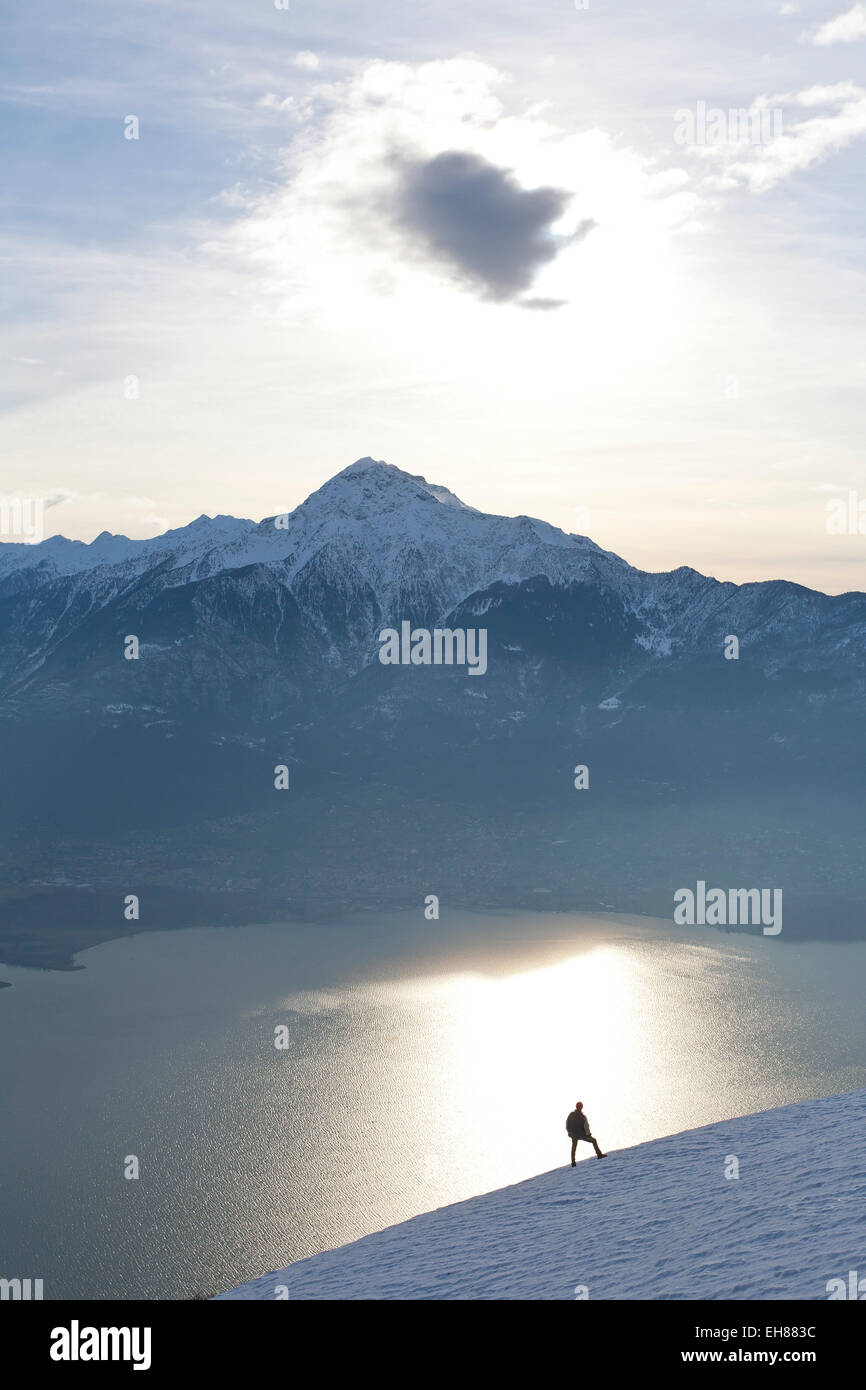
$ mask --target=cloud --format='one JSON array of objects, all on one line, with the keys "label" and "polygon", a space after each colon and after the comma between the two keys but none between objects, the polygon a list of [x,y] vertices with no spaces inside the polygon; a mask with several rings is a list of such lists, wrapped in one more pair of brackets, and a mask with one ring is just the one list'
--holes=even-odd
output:
[{"label": "cloud", "polygon": [[309,100],[292,95],[282,97],[276,93],[267,92],[256,103],[256,107],[287,115],[300,122],[308,119],[311,112],[311,105]]},{"label": "cloud", "polygon": [[[723,191],[744,185],[757,194],[766,192],[788,177],[825,159],[866,134],[866,90],[848,81],[830,85],[820,84],[800,91],[758,97],[747,110],[760,137],[753,143],[741,137],[738,123],[738,138],[722,143],[698,147],[696,152],[704,159],[715,160],[721,165],[721,173],[705,180],[707,187]],[[766,120],[766,139],[760,117],[774,118],[778,115],[781,133],[774,134],[775,120]],[[797,114],[816,112],[797,119]]]},{"label": "cloud", "polygon": [[537,311],[549,311],[565,307],[567,300],[536,296],[520,300],[521,307]]},{"label": "cloud", "polygon": [[866,5],[858,3],[848,11],[821,25],[812,35],[811,42],[819,47],[840,43],[851,43],[866,37]]},{"label": "cloud", "polygon": [[[695,219],[699,205],[683,169],[666,171],[598,128],[563,129],[552,123],[546,107],[515,102],[510,111],[500,97],[508,76],[470,55],[414,65],[376,60],[351,77],[313,85],[310,95],[316,114],[293,136],[277,181],[206,245],[207,256],[251,270],[270,309],[287,324],[326,326],[334,332],[362,331],[375,313],[380,332],[397,334],[424,315],[429,345],[433,322],[447,335],[447,316],[470,311],[488,320],[490,303],[544,310],[580,301],[586,322],[592,316],[591,303],[609,322],[611,289],[617,301],[633,303],[660,285],[657,264],[672,233]],[[562,315],[534,314],[539,323]]]},{"label": "cloud", "polygon": [[304,70],[314,71],[320,68],[320,61],[317,55],[313,52],[305,50],[296,53],[293,61],[295,66]]},{"label": "cloud", "polygon": [[500,168],[474,153],[448,149],[425,161],[400,160],[400,180],[396,203],[397,222],[436,259],[447,263],[486,299],[500,302],[514,299],[531,284],[538,269],[555,258],[570,239],[555,237],[552,228],[562,217],[572,196],[567,190],[553,187],[526,189],[519,184],[511,171]]},{"label": "cloud", "polygon": [[56,489],[43,498],[45,507],[49,509],[67,502],[71,500],[75,497],[74,493],[65,489]]}]

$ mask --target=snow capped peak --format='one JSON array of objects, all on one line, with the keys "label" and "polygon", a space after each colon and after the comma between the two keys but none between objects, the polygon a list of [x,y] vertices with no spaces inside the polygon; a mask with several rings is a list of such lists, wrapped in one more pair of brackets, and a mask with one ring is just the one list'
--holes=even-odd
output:
[{"label": "snow capped peak", "polygon": [[[318,580],[342,588],[345,584],[374,596],[379,612],[396,615],[409,601],[445,615],[470,595],[497,582],[518,583],[538,576],[556,585],[582,580],[597,563],[607,563],[619,572],[629,569],[624,562],[603,552],[588,539],[570,536],[548,523],[484,513],[466,504],[446,487],[379,460],[365,456],[342,470],[317,489],[278,526],[275,519],[260,525],[255,540],[255,561],[279,565],[284,583],[308,582],[315,572]],[[238,550],[253,551],[248,540]]]},{"label": "snow capped peak", "polygon": [[342,479],[354,480],[360,478],[367,482],[379,494],[411,484],[415,496],[420,497],[424,495],[443,505],[470,512],[477,510],[468,506],[445,486],[428,482],[422,475],[409,474],[396,466],[367,456],[356,461],[335,475],[319,492],[323,492]]},{"label": "snow capped peak", "polygon": [[376,460],[369,456],[365,456],[357,460],[340,471],[336,476],[339,477],[367,471],[372,468],[393,469],[396,473],[400,470],[382,460]]}]

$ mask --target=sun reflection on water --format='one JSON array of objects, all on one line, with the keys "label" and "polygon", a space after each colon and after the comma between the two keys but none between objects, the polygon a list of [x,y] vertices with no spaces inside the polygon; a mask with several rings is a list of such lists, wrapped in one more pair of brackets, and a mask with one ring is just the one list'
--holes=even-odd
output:
[{"label": "sun reflection on water", "polygon": [[420,997],[442,1004],[447,1022],[430,1057],[430,1069],[451,1088],[450,1105],[462,1115],[464,1141],[485,1164],[499,1168],[506,1155],[509,1172],[527,1174],[562,1160],[567,1147],[563,1120],[576,1099],[583,1099],[594,1129],[604,1138],[635,1073],[635,1054],[643,1048],[649,1023],[643,1014],[640,969],[634,959],[611,947],[598,947],[567,961],[498,978],[467,973],[416,986]]},{"label": "sun reflection on water", "polygon": [[[606,1152],[821,1092],[827,1083],[811,1073],[814,1021],[791,1008],[791,991],[767,987],[780,969],[762,941],[729,940],[717,932],[702,945],[687,931],[660,933],[625,925],[602,941],[600,931],[525,938],[498,954],[481,951],[454,963],[451,970],[419,968],[415,974],[293,996],[282,1001],[308,1020],[311,1033],[292,1070],[296,1127],[304,1131],[303,1152],[281,1180],[287,1210],[307,1181],[302,1167],[339,1171],[345,1188],[338,1226],[343,1240],[423,1211],[513,1183],[570,1162],[564,1117],[582,1099],[594,1134]],[[596,1161],[590,1145],[578,1146],[579,1161]]]}]

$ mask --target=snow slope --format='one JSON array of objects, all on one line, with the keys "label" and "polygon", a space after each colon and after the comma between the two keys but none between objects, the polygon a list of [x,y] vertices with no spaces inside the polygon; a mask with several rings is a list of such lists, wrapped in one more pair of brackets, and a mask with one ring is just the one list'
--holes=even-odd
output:
[{"label": "snow slope", "polygon": [[[574,1299],[576,1286],[587,1286],[589,1299],[826,1299],[829,1279],[847,1280],[850,1269],[866,1276],[866,1154],[864,1148],[866,1089],[714,1124],[646,1143],[599,1160],[592,1156],[571,1169],[563,1130],[564,1166],[516,1185],[434,1211],[240,1286],[219,1299],[274,1299],[276,1286],[287,1285],[290,1299]],[[739,1178],[724,1177],[730,1154],[739,1160]]]}]

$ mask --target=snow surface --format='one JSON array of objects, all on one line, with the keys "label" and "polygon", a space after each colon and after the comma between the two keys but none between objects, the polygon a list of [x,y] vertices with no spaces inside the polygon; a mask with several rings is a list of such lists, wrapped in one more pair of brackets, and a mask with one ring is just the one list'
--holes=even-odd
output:
[{"label": "snow surface", "polygon": [[[828,1299],[827,1281],[848,1278],[852,1269],[866,1276],[866,1089],[726,1121],[648,1142],[598,1160],[592,1155],[571,1168],[563,1115],[563,1167],[507,1188],[434,1211],[239,1286],[218,1299],[275,1299],[278,1286],[287,1286],[290,1299],[516,1299],[547,1300],[574,1299],[576,1286],[586,1286],[590,1299]],[[724,1177],[732,1154],[739,1161],[739,1178]]]}]

